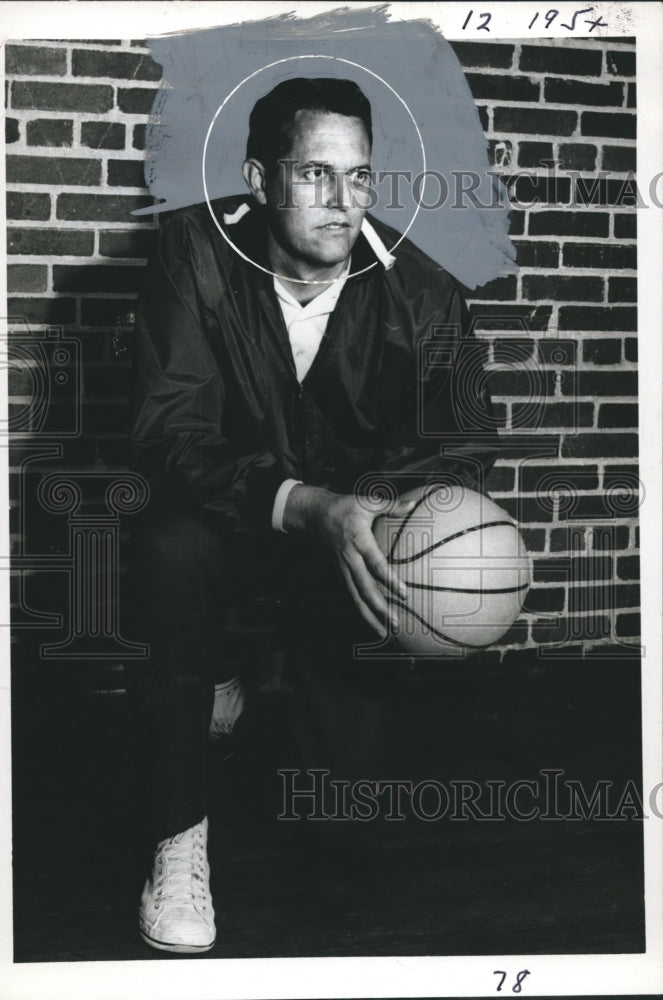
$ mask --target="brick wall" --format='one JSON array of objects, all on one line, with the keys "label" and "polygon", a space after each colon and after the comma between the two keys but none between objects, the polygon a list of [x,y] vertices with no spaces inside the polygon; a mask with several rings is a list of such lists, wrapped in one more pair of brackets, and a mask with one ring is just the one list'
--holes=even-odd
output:
[{"label": "brick wall", "polygon": [[[510,185],[515,205],[512,228],[521,271],[492,281],[470,299],[480,339],[485,341],[491,390],[504,425],[504,453],[488,485],[497,502],[518,518],[534,560],[534,583],[523,616],[491,657],[541,645],[566,652],[635,649],[639,631],[637,477],[636,215],[629,173],[635,169],[635,52],[632,40],[598,40],[452,43],[467,73],[497,170]],[[135,296],[156,223],[129,215],[132,209],[151,203],[142,174],[145,123],[162,73],[139,42],[73,42],[15,43],[7,47],[7,180],[9,316],[24,318],[34,334],[58,327],[81,342],[81,432],[57,436],[57,412],[71,404],[67,388],[54,390],[47,422],[37,435],[17,437],[12,460],[16,469],[28,453],[25,444],[57,441],[62,449],[49,468],[86,472],[120,472],[125,466]],[[25,475],[14,489],[15,546],[24,553],[28,520],[17,508],[29,508],[32,490]],[[44,530],[33,517],[30,551],[63,551],[52,519]],[[21,415],[30,391],[20,367],[11,372],[12,412]],[[50,460],[43,457],[28,467],[40,476]]]}]

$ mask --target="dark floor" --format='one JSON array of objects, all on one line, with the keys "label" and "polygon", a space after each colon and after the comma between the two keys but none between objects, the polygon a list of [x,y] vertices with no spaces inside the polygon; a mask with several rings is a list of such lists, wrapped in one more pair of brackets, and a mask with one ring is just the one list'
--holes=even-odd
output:
[{"label": "dark floor", "polygon": [[[210,856],[219,941],[208,957],[525,954],[640,952],[644,950],[642,823],[634,819],[518,820],[416,820],[360,824],[286,823],[277,821],[279,789],[271,780],[269,767],[282,735],[283,693],[262,691],[233,748],[213,748]],[[169,959],[143,945],[136,932],[136,874],[126,789],[130,767],[124,695],[92,693],[62,668],[52,667],[39,684],[14,684],[14,859],[15,961],[20,962]],[[564,778],[581,780],[590,795],[598,779],[613,782],[608,800],[613,814],[628,780],[640,783],[639,666],[637,659],[522,663],[483,672],[480,667],[405,678],[400,730],[395,734],[391,774],[442,781],[501,779],[507,783],[541,778],[540,769],[564,769]]]}]

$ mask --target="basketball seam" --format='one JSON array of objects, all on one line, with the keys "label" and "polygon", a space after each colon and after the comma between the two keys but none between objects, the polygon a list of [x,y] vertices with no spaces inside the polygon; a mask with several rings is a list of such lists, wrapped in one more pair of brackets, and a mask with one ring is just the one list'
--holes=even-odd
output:
[{"label": "basketball seam", "polygon": [[396,558],[393,554],[402,531],[405,525],[405,521],[400,527],[393,545],[392,546],[388,560],[392,565],[400,565],[410,563],[424,556],[445,544],[469,533],[483,529],[499,526],[508,526],[517,530],[516,526],[513,522],[505,520],[497,520],[490,522],[485,522],[471,526],[437,541],[428,547],[413,555],[401,558]]},{"label": "basketball seam", "polygon": [[394,552],[399,541],[402,533],[407,524],[420,505],[426,500],[428,496],[433,494],[438,487],[439,484],[431,488],[430,492],[424,492],[412,508],[403,518],[394,538],[388,558],[388,562],[392,562]]},{"label": "basketball seam", "polygon": [[466,648],[481,649],[485,648],[487,644],[478,644],[467,642],[461,642],[452,638],[435,627],[428,622],[420,615],[407,605],[397,602],[393,602],[398,604],[401,608],[426,627],[437,637],[459,648]]},{"label": "basketball seam", "polygon": [[498,588],[465,588],[441,586],[419,583],[405,580],[404,584],[414,589],[436,591],[445,591],[462,593],[485,594],[513,593],[527,589],[530,585],[528,582],[514,587]]}]

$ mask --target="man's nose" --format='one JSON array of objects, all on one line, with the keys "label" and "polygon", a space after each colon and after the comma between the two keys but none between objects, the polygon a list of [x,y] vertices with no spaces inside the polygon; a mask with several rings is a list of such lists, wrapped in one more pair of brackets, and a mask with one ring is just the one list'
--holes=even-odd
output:
[{"label": "man's nose", "polygon": [[351,191],[349,178],[342,174],[331,174],[326,178],[325,207],[345,211],[349,209],[351,205]]}]

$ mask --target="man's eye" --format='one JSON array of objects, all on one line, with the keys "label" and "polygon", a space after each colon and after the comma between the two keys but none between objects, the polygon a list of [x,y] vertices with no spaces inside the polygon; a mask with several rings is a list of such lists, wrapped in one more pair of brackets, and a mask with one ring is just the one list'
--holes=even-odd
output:
[{"label": "man's eye", "polygon": [[357,171],[353,176],[354,183],[363,186],[368,186],[371,182],[371,175],[370,171],[365,170],[361,171]]},{"label": "man's eye", "polygon": [[326,175],[326,171],[324,167],[317,166],[308,168],[304,171],[303,176],[306,181],[313,181],[322,179]]}]

